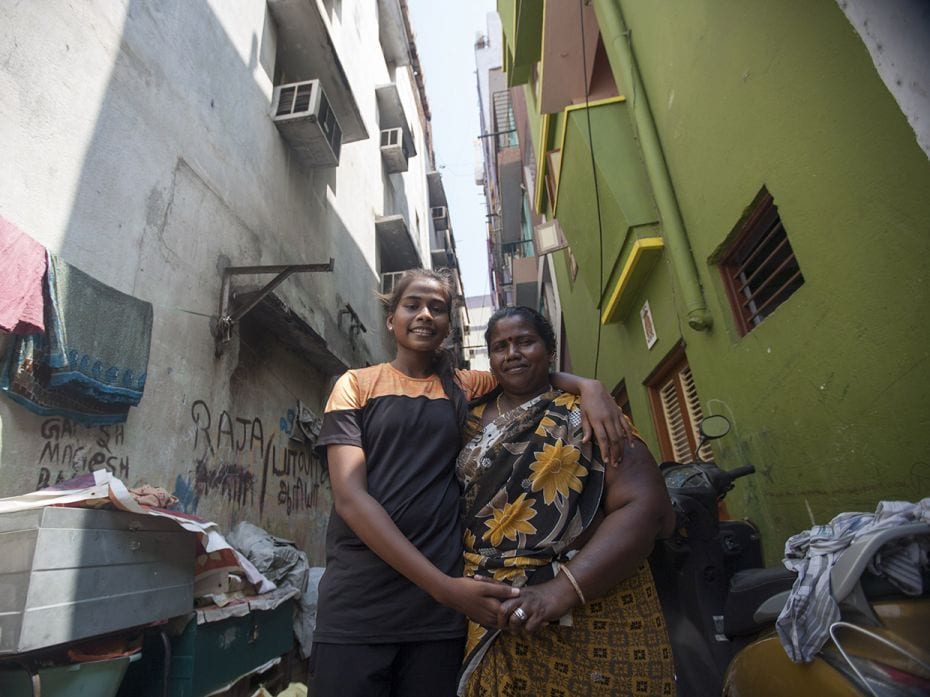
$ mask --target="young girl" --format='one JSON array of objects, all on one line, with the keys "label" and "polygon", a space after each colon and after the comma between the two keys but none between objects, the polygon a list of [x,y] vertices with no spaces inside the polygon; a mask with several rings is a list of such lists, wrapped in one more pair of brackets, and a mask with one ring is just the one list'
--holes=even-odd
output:
[{"label": "young girl", "polygon": [[[488,372],[453,371],[450,356],[439,349],[451,326],[452,278],[437,272],[418,269],[403,274],[387,301],[387,329],[396,339],[396,357],[392,362],[347,372],[337,381],[327,404],[317,449],[325,449],[335,506],[327,532],[327,568],[321,581],[312,663],[314,697],[440,697],[453,694],[463,654],[466,616],[483,625],[496,626],[501,601],[519,594],[517,589],[462,577],[462,533],[459,514],[459,489],[453,469],[467,415],[467,400],[488,392],[496,384]],[[562,387],[579,389],[601,408],[610,397],[599,383],[560,375],[554,379]],[[621,426],[607,407],[595,430],[606,451],[607,432],[619,443]]]}]

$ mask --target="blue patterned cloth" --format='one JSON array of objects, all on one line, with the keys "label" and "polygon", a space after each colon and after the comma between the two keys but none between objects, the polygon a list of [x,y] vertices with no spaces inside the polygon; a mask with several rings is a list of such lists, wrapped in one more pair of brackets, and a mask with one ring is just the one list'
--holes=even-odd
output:
[{"label": "blue patterned cloth", "polygon": [[147,374],[153,314],[152,305],[110,287],[49,253],[45,290],[45,334],[17,338],[12,344],[0,372],[0,390],[25,407],[42,415],[62,415],[83,423],[114,423],[125,421],[129,406],[137,405],[142,398]]}]

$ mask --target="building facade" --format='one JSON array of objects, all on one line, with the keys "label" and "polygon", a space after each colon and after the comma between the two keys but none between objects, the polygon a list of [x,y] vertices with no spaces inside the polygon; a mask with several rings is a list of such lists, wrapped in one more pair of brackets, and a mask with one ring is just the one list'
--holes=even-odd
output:
[{"label": "building facade", "polygon": [[463,351],[470,368],[474,370],[490,370],[488,346],[485,337],[489,320],[495,309],[494,299],[490,294],[481,296],[467,296],[465,301],[468,312],[468,323],[465,327]]},{"label": "building facade", "polygon": [[562,363],[608,384],[659,457],[683,461],[695,457],[702,415],[723,413],[733,423],[730,435],[701,450],[727,468],[753,463],[758,473],[740,482],[727,500],[732,514],[752,516],[763,530],[770,562],[779,557],[785,537],[845,510],[873,510],[880,499],[916,499],[930,492],[930,414],[922,394],[930,379],[930,332],[921,318],[930,299],[924,261],[930,252],[930,164],[926,144],[926,71],[928,15],[921,3],[817,2],[680,3],[597,0],[587,4],[500,1],[497,6],[502,20],[504,84],[520,92],[527,109],[533,159],[524,152],[522,182],[538,219],[536,252],[551,250],[566,346]]},{"label": "building facade", "polygon": [[[123,425],[83,426],[57,416],[42,417],[0,398],[0,496],[24,493],[105,466],[131,486],[146,482],[175,493],[184,509],[229,527],[244,519],[297,542],[320,564],[330,499],[326,470],[311,449],[315,422],[335,377],[346,369],[387,360],[392,354],[376,292],[390,289],[397,273],[415,266],[456,265],[445,194],[433,161],[429,105],[403,1],[303,0],[66,3],[54,0],[39,7],[28,3],[0,7],[0,32],[6,56],[0,71],[0,136],[7,147],[7,165],[0,174],[0,215],[64,260],[109,286],[153,304],[154,318],[145,397]],[[330,263],[333,269],[293,274],[264,296],[255,295],[285,266]],[[234,314],[259,298],[256,306],[223,329],[220,315]],[[463,314],[454,333],[460,351]]]}]

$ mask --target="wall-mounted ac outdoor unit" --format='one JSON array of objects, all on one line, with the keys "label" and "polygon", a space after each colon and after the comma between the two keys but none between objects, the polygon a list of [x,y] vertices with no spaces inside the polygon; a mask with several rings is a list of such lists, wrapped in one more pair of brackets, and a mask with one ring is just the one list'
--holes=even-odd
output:
[{"label": "wall-mounted ac outdoor unit", "polygon": [[434,227],[437,230],[448,230],[448,213],[446,207],[431,207],[431,215]]},{"label": "wall-mounted ac outdoor unit", "polygon": [[341,147],[342,132],[331,106],[318,79],[304,82],[286,84],[275,87],[272,108],[272,118],[281,133],[297,154],[307,165],[317,167],[330,167],[338,165]]},{"label": "wall-mounted ac outdoor unit", "polygon": [[403,128],[389,128],[381,131],[381,136],[380,143],[382,158],[388,173],[404,172],[408,170],[408,161],[404,147],[403,138]]}]

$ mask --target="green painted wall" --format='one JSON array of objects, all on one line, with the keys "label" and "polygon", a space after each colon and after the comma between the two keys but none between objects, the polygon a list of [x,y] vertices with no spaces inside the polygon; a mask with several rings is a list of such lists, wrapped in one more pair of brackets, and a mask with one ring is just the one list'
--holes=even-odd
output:
[{"label": "green painted wall", "polygon": [[[621,2],[691,244],[715,328],[702,334],[688,329],[678,287],[665,254],[633,306],[650,301],[660,341],[647,351],[637,311],[622,323],[601,327],[598,376],[610,386],[625,378],[638,426],[656,447],[643,381],[679,339],[683,338],[705,413],[725,413],[735,425],[732,433],[714,446],[724,468],[752,462],[759,473],[740,483],[728,499],[731,512],[752,517],[763,529],[769,562],[780,558],[784,537],[846,510],[873,510],[878,500],[930,496],[930,330],[926,327],[930,297],[930,165],[901,112],[879,78],[864,46],[833,0],[742,1]],[[763,185],[771,191],[804,275],[805,285],[750,334],[739,338],[717,269],[707,260],[729,234]],[[597,332],[596,301],[580,277],[571,285],[564,259],[560,260],[558,279],[574,371],[592,374]],[[580,187],[577,195],[593,207],[593,196]]]},{"label": "green painted wall", "polygon": [[[556,214],[580,266],[596,269],[600,258],[602,266],[601,273],[586,273],[581,276],[593,297],[598,298],[611,287],[608,282],[623,256],[624,245],[632,229],[656,223],[658,215],[630,118],[628,105],[624,102],[614,101],[584,109],[573,109],[567,112],[565,136],[561,144],[561,167]],[[604,240],[598,239],[599,226]]]}]

